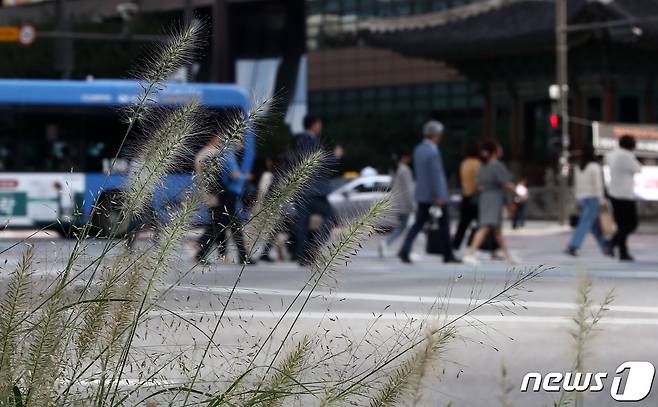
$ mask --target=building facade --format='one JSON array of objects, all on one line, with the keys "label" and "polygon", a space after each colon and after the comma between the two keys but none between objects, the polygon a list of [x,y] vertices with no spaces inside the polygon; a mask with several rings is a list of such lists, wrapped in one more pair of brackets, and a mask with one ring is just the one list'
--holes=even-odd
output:
[{"label": "building facade", "polygon": [[360,33],[362,24],[371,18],[409,16],[448,9],[470,3],[462,0],[306,0],[306,44],[308,56],[308,103],[310,112],[324,118],[328,137],[338,143],[351,145],[346,157],[346,165],[355,169],[370,164],[384,171],[391,164],[390,157],[399,150],[410,148],[419,141],[419,130],[423,122],[431,118],[446,122],[450,137],[446,137],[447,161],[454,174],[458,161],[458,153],[465,142],[481,135],[483,99],[477,83],[468,80],[457,70],[440,60],[418,57],[407,57],[389,49],[370,46],[364,42]]}]

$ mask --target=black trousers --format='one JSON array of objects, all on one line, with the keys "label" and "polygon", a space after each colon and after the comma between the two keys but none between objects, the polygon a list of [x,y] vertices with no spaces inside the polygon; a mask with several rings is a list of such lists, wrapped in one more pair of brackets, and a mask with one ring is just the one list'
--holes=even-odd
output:
[{"label": "black trousers", "polygon": [[[403,257],[408,257],[411,251],[415,239],[419,233],[423,230],[424,226],[431,218],[429,211],[433,204],[419,202],[414,223],[407,234],[404,242],[400,250],[399,255]],[[444,261],[449,261],[454,259],[454,255],[452,249],[450,235],[450,220],[448,206],[446,205],[442,207],[443,213],[439,221],[440,240]]]},{"label": "black trousers", "polygon": [[[298,207],[294,236],[295,259],[302,261],[307,260],[313,257],[317,249],[329,236],[334,225],[334,214],[331,206],[326,196],[313,196],[303,201]],[[309,224],[312,213],[322,216],[323,222],[319,230],[314,236],[310,236]]]},{"label": "black trousers", "polygon": [[624,257],[628,256],[627,240],[629,235],[633,233],[638,228],[638,219],[637,206],[635,200],[619,199],[611,197],[610,200],[612,205],[614,218],[617,227],[617,231],[611,241],[612,246],[619,248],[620,257]]},{"label": "black trousers", "polygon": [[458,250],[461,246],[464,239],[465,235],[473,221],[477,221],[478,211],[477,196],[463,196],[460,206],[460,214],[458,226],[452,242],[452,246],[454,250]]},{"label": "black trousers", "polygon": [[222,257],[226,254],[227,240],[227,229],[230,229],[235,243],[236,244],[241,262],[247,262],[247,254],[244,242],[243,231],[243,226],[237,206],[239,195],[224,190],[220,198],[220,203],[218,206],[209,208],[211,222],[206,228],[203,234],[198,240],[200,249],[196,256],[198,260],[205,259],[212,249],[214,245],[218,245],[219,256]]},{"label": "black trousers", "polygon": [[518,229],[516,228],[525,226],[525,217],[527,202],[518,202],[515,210],[513,215],[512,224],[513,229]]}]

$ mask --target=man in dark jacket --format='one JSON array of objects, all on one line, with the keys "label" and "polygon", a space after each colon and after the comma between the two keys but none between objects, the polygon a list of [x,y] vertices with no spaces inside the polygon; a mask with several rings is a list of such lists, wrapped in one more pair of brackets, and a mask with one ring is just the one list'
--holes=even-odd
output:
[{"label": "man in dark jacket", "polygon": [[405,263],[411,263],[410,255],[413,243],[416,237],[431,218],[430,209],[435,206],[441,209],[441,215],[439,219],[440,241],[441,250],[445,263],[461,262],[454,256],[450,242],[450,222],[448,207],[450,196],[441,153],[438,147],[445,127],[438,121],[428,121],[423,128],[424,140],[414,149],[413,161],[416,178],[416,185],[415,196],[417,203],[416,219],[406,237],[398,256]]},{"label": "man in dark jacket", "polygon": [[[326,196],[331,192],[330,179],[331,173],[337,164],[343,153],[341,147],[336,147],[332,155],[330,155],[326,164],[330,171],[322,171],[313,181],[298,204],[295,231],[295,259],[304,266],[311,257],[313,248],[323,242],[329,235],[334,224],[334,213]],[[294,150],[298,154],[320,150],[325,148],[320,137],[322,130],[322,122],[319,118],[307,115],[304,119],[305,131],[294,138]],[[323,222],[316,239],[310,239],[309,222],[312,214],[321,215]],[[310,241],[315,240],[314,245]]]}]

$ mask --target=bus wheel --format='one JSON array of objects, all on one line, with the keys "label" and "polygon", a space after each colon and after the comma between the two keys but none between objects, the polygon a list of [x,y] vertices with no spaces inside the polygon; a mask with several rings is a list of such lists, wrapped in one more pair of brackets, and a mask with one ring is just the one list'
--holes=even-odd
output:
[{"label": "bus wheel", "polygon": [[100,195],[96,202],[96,209],[92,218],[92,224],[98,232],[97,237],[108,238],[110,237],[121,238],[125,237],[128,232],[130,223],[130,219],[126,219],[122,214],[122,204],[120,191],[107,191]]}]

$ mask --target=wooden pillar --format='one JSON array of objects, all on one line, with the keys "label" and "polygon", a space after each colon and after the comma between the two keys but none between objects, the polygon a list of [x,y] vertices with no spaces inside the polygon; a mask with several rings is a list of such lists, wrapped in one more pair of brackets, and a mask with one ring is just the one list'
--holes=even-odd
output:
[{"label": "wooden pillar", "polygon": [[523,153],[522,150],[523,137],[522,132],[522,126],[523,108],[521,100],[516,89],[510,88],[511,104],[511,108],[510,147],[511,161],[519,161]]}]

